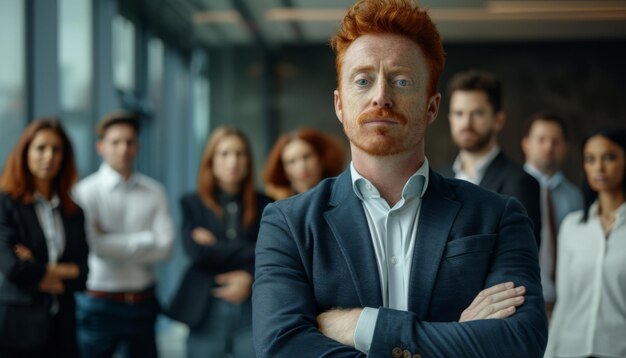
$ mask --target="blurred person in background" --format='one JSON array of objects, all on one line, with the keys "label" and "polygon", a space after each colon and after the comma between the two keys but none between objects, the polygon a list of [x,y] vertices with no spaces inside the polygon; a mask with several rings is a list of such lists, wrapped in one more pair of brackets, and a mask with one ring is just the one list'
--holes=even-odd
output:
[{"label": "blurred person in background", "polygon": [[536,180],[524,171],[522,167],[508,158],[498,145],[498,136],[504,127],[506,120],[506,114],[502,107],[502,91],[500,82],[493,73],[473,70],[458,73],[448,82],[449,110],[449,121],[452,138],[459,150],[453,165],[442,170],[442,175],[465,180],[498,193],[512,196],[521,202],[533,222],[535,237],[539,246],[541,228],[540,197],[540,188]]},{"label": "blurred person in background", "polygon": [[556,299],[555,283],[557,238],[559,226],[566,215],[573,211],[581,210],[583,206],[583,199],[582,194],[578,187],[568,180],[561,171],[561,167],[567,155],[568,147],[568,129],[566,123],[562,118],[555,114],[544,112],[540,112],[533,115],[526,121],[521,145],[526,159],[523,169],[539,182],[541,189],[540,197],[541,209],[541,240],[539,254],[543,292],[548,316],[550,316]]},{"label": "blurred person in background", "polygon": [[71,198],[70,192],[78,177],[71,143],[58,120],[54,118],[43,118],[33,122],[25,129],[7,160],[0,182],[0,357],[78,357],[76,330],[74,292],[84,289],[88,271],[87,262],[88,249],[84,228],[84,216],[82,211]]},{"label": "blurred person in background", "polygon": [[155,292],[156,279],[154,271],[156,265],[169,257],[174,237],[174,229],[164,188],[160,183],[135,171],[133,165],[138,149],[139,119],[135,113],[124,111],[114,111],[104,116],[99,122],[96,129],[98,137],[96,148],[103,160],[99,170],[80,181],[75,190],[75,197],[85,212],[87,237],[90,248],[89,263],[90,270],[85,293],[77,296],[78,340],[82,355],[88,357],[110,357],[115,351],[125,357],[156,357],[155,324],[159,308]]},{"label": "blurred person in background", "polygon": [[221,127],[214,131],[206,145],[199,170],[197,191],[183,196],[181,202],[183,224],[182,235],[184,248],[192,264],[179,290],[186,293],[186,297],[178,297],[179,303],[175,310],[186,310],[196,316],[190,328],[187,344],[187,357],[230,357],[239,358],[251,358],[255,356],[252,342],[250,297],[254,271],[254,252],[262,210],[271,200],[264,195],[256,192],[252,156],[248,140],[239,129]]},{"label": "blurred person in background", "polygon": [[306,191],[318,184],[322,179],[335,176],[342,172],[345,166],[345,160],[346,156],[343,144],[339,139],[325,133],[309,128],[303,128],[293,132],[282,135],[276,142],[268,157],[264,174],[265,188],[266,194],[276,200],[280,200]]},{"label": "blurred person in background", "polygon": [[548,346],[544,357],[626,357],[626,147],[626,129],[601,129],[593,132],[583,142],[583,153],[584,181],[582,187],[584,198],[584,209],[570,214],[564,220],[559,230],[557,261],[557,299],[550,327]]}]

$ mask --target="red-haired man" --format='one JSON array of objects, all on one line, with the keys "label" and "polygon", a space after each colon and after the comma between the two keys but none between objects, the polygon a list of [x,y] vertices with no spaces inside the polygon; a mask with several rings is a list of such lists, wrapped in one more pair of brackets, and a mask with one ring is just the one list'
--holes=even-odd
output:
[{"label": "red-haired man", "polygon": [[547,323],[542,296],[536,245],[530,221],[519,202],[456,179],[445,179],[430,169],[424,151],[425,130],[437,117],[441,95],[435,91],[445,61],[440,36],[428,15],[409,0],[361,0],[350,9],[332,43],[337,55],[338,86],[334,98],[336,113],[351,144],[352,163],[349,168],[336,178],[324,181],[304,194],[269,205],[265,210],[257,243],[255,281],[253,289],[253,332],[257,357],[357,357],[367,355],[375,357],[538,357],[543,354],[547,338]]}]

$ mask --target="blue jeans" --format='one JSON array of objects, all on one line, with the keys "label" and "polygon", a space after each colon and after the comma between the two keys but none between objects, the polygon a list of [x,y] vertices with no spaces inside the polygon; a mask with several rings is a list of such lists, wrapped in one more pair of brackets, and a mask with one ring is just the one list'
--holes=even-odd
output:
[{"label": "blue jeans", "polygon": [[159,306],[155,298],[135,303],[125,303],[102,298],[96,298],[80,292],[76,295],[77,311],[77,336],[79,348],[83,357],[112,357],[117,351],[123,357],[157,357],[157,352],[155,338],[155,322],[159,310]]},{"label": "blue jeans", "polygon": [[251,318],[251,302],[249,299],[243,303],[238,305],[229,303],[218,298],[214,298],[210,308],[199,326],[190,329],[187,341],[187,358],[224,358],[226,354],[230,354],[235,358],[254,358],[255,356],[252,339]]}]

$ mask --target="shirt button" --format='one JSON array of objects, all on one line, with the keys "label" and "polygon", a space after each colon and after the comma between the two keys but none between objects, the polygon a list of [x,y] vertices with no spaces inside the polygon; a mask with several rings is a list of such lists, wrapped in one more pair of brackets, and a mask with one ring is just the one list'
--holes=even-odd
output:
[{"label": "shirt button", "polygon": [[399,260],[396,256],[392,256],[390,260],[391,264],[393,265],[397,265],[399,261]]}]

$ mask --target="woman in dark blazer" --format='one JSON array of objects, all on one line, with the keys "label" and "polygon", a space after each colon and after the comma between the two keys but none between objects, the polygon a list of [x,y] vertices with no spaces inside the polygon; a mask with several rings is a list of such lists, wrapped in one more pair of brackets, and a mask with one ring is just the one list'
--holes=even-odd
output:
[{"label": "woman in dark blazer", "polygon": [[0,181],[0,357],[79,357],[76,342],[74,291],[84,289],[87,275],[87,262],[88,248],[85,237],[83,212],[70,197],[71,186],[78,180],[71,143],[58,120],[46,118],[32,122],[25,130],[7,159]]},{"label": "woman in dark blazer", "polygon": [[251,334],[251,308],[250,297],[253,278],[255,245],[262,210],[270,200],[255,191],[251,153],[249,143],[243,134],[237,129],[221,127],[215,130],[207,143],[200,165],[197,192],[186,195],[181,199],[183,223],[183,245],[192,265],[183,283],[180,292],[190,293],[183,307],[197,316],[197,322],[191,324],[187,345],[187,357],[213,357],[220,358],[230,354],[236,358],[254,357]]}]

